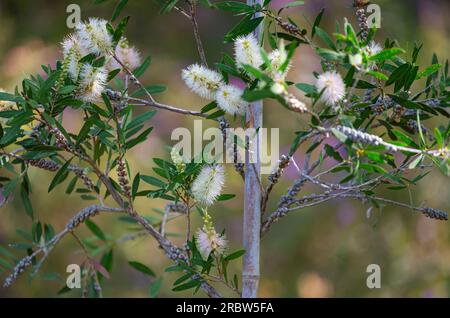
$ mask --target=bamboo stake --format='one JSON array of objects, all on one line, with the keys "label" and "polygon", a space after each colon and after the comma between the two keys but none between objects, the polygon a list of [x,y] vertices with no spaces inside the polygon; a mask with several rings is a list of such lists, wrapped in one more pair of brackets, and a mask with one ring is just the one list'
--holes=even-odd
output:
[{"label": "bamboo stake", "polygon": [[[259,133],[252,144],[251,142],[246,150],[245,188],[244,203],[243,232],[243,246],[246,252],[243,258],[242,287],[242,298],[256,298],[258,294],[258,289],[260,273],[260,234],[261,204],[260,171],[261,164],[260,157],[260,140]],[[247,128],[258,128],[262,126],[262,101],[258,101],[251,104],[247,111],[246,119]],[[262,24],[254,31],[255,38],[261,39],[262,31]],[[262,0],[247,0],[247,5],[254,5],[259,3],[262,7]],[[250,163],[250,157],[251,153],[256,159],[256,163]],[[247,135],[246,142],[252,137]]]}]

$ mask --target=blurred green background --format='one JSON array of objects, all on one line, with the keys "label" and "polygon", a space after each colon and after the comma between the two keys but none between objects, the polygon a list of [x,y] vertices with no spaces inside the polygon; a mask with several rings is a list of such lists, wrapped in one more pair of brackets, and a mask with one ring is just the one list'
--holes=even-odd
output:
[{"label": "blurred green background", "polygon": [[[403,209],[388,206],[381,212],[374,209],[368,219],[365,206],[358,202],[342,200],[293,213],[274,226],[262,243],[260,297],[448,297],[450,293],[450,224],[431,220]],[[95,7],[91,1],[17,0],[0,0],[0,87],[11,91],[27,74],[40,72],[40,64],[53,64],[60,56],[59,41],[71,31],[66,26],[66,5],[73,3],[80,4],[82,19],[94,16],[110,19],[116,0]],[[180,77],[181,68],[198,61],[190,22],[176,11],[164,16],[158,15],[158,5],[152,1],[130,1],[124,13],[132,17],[126,32],[131,43],[139,48],[143,56],[152,55],[152,65],[143,79],[144,84],[162,84],[168,86],[168,91],[156,96],[159,101],[198,110],[206,103],[187,90]],[[376,39],[383,44],[385,37],[399,40],[401,45],[411,51],[414,41],[423,42],[424,46],[419,63],[423,66],[430,62],[433,51],[445,60],[450,47],[448,18],[450,2],[443,0],[407,0],[373,1],[381,6],[382,28]],[[191,292],[173,293],[170,288],[177,275],[163,272],[170,263],[151,239],[144,236],[138,240],[114,244],[114,259],[111,278],[104,281],[104,295],[110,297],[149,297],[150,279],[127,265],[127,261],[140,261],[153,269],[162,280],[161,297],[191,296]],[[39,276],[30,281],[25,274],[10,288],[0,288],[0,297],[53,297],[64,284],[67,264],[83,262],[84,257],[74,239],[68,235],[48,259]],[[51,223],[58,232],[71,216],[89,203],[82,201],[76,193],[66,197],[63,186],[47,194],[47,188],[54,175],[32,168],[29,173],[33,187],[32,199],[37,217],[42,223]],[[160,111],[150,122],[155,128],[148,140],[134,149],[127,157],[134,176],[138,171],[150,175],[154,156],[169,158],[164,146],[171,145],[170,134],[175,127],[192,128],[192,119]],[[232,249],[241,248],[243,183],[231,167],[227,167],[226,193],[235,193],[237,198],[214,206],[211,211],[218,229],[226,228]],[[231,53],[231,44],[223,44],[223,35],[239,20],[228,13],[200,8],[198,14],[200,30],[210,64],[219,60],[222,52]],[[307,20],[312,21],[323,6],[327,9],[321,27],[332,33],[336,19],[342,23],[344,16],[355,22],[352,0],[319,1],[306,0],[305,5],[289,10],[289,15],[301,25],[309,28]],[[433,171],[417,186],[410,189],[414,204],[422,204],[450,211],[448,180],[437,171]],[[31,223],[17,194],[16,199],[0,209],[0,246],[23,240],[15,231],[20,228],[30,231]],[[273,103],[265,104],[264,127],[280,127],[282,154],[287,152],[295,132],[305,125]],[[320,71],[320,62],[307,46],[302,46],[297,52],[288,79],[297,82],[313,83],[312,71]],[[116,216],[102,215],[94,220],[113,239],[119,239],[128,233],[131,225],[118,221]],[[371,263],[380,264],[382,272],[382,289],[369,290],[366,286],[366,267]],[[273,193],[268,212],[273,211],[279,198],[296,175],[291,168]],[[157,216],[151,209],[165,207],[162,200],[139,199],[136,206],[140,213]],[[78,132],[82,117],[74,110],[64,117],[69,131]],[[408,190],[384,194],[388,197],[409,203]],[[183,231],[184,225],[176,220],[169,227],[170,232]],[[83,239],[93,235],[83,227],[77,231]],[[272,7],[281,7],[287,1],[273,0]],[[78,297],[80,291],[72,291],[64,296]],[[304,193],[318,190],[307,187]],[[200,225],[197,215],[193,225]],[[3,281],[8,270],[0,274]],[[17,251],[17,255],[23,256],[25,251]],[[239,264],[232,271],[240,271]]]}]

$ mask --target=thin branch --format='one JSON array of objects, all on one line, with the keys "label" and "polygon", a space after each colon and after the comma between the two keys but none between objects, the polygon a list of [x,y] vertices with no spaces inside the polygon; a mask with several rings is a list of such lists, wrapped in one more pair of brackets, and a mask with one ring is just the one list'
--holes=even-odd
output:
[{"label": "thin branch", "polygon": [[197,10],[197,6],[196,1],[192,0],[188,0],[188,2],[190,10],[190,16],[189,18],[192,24],[194,33],[195,40],[200,58],[202,62],[205,66],[209,66],[208,65],[203,45],[200,35],[199,28],[196,16]]}]

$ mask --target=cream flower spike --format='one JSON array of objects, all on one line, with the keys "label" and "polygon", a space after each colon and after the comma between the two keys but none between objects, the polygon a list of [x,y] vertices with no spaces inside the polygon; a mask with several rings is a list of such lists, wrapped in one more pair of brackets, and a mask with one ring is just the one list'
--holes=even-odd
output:
[{"label": "cream flower spike", "polygon": [[211,100],[215,99],[216,92],[223,83],[222,76],[221,74],[206,67],[198,64],[192,64],[182,71],[182,78],[186,84],[190,89],[201,97]]},{"label": "cream flower spike", "polygon": [[221,193],[224,183],[224,169],[222,165],[211,165],[203,167],[196,179],[194,181],[191,188],[192,194],[195,200],[204,206],[208,206],[213,204]]},{"label": "cream flower spike", "polygon": [[106,26],[108,21],[102,19],[94,18],[89,18],[89,22],[79,23],[76,27],[76,31],[81,45],[88,53],[92,53],[96,55],[108,55],[112,52],[113,44],[113,40],[111,35],[108,31]]},{"label": "cream flower spike", "polygon": [[101,99],[101,95],[105,89],[106,84],[108,75],[107,71],[104,67],[100,68],[96,68],[89,64],[85,64],[81,67],[80,76],[80,82],[79,89],[80,99],[86,102],[96,102]]},{"label": "cream flower spike", "polygon": [[76,82],[78,78],[81,66],[79,61],[83,56],[87,55],[87,51],[81,46],[79,38],[76,34],[71,34],[64,38],[63,42],[61,43],[62,47],[62,51],[64,56],[63,64],[63,68],[74,82]]},{"label": "cream flower spike", "polygon": [[[127,39],[122,38],[116,48],[115,53],[117,58],[130,70],[134,70],[140,66],[142,62],[140,52],[135,48],[129,46]],[[118,69],[123,68],[115,59],[111,59],[111,69]]]},{"label": "cream flower spike", "polygon": [[249,34],[245,36],[241,36],[236,39],[234,43],[235,55],[236,62],[238,67],[242,69],[242,66],[246,64],[250,65],[255,68],[259,68],[263,63],[263,61],[260,50],[260,46],[257,40],[253,34]]},{"label": "cream flower spike", "polygon": [[335,71],[329,71],[320,75],[317,80],[316,86],[319,92],[324,91],[321,97],[321,100],[330,106],[334,106],[340,101],[344,98],[346,91],[345,84],[341,76]]},{"label": "cream flower spike", "polygon": [[249,104],[242,99],[243,90],[235,86],[231,85],[221,85],[217,91],[216,96],[216,100],[218,107],[227,113],[233,115],[237,114],[242,115],[246,113],[246,110]]},{"label": "cream flower spike", "polygon": [[225,235],[218,234],[215,229],[212,222],[211,216],[210,216],[205,209],[203,219],[204,223],[203,227],[196,232],[196,244],[199,251],[203,258],[206,260],[212,252],[216,256],[223,255],[226,250],[227,246],[227,241]]}]

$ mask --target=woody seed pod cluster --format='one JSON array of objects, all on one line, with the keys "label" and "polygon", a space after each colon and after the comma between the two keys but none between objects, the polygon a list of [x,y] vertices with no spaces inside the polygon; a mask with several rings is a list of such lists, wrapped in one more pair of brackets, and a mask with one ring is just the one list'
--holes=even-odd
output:
[{"label": "woody seed pod cluster", "polygon": [[359,7],[356,11],[356,15],[358,19],[359,23],[359,26],[361,30],[361,34],[360,35],[362,40],[366,41],[369,34],[369,26],[368,26],[366,13],[364,9],[364,8]]},{"label": "woody seed pod cluster", "polygon": [[117,172],[118,176],[119,184],[122,190],[127,197],[131,197],[131,191],[130,193],[131,188],[129,185],[129,183],[127,175],[126,166],[125,162],[121,156],[118,160]]},{"label": "woody seed pod cluster", "polygon": [[72,231],[76,228],[82,223],[86,221],[87,219],[96,215],[99,213],[99,207],[95,205],[86,208],[82,210],[78,213],[67,223],[66,228],[68,231]]},{"label": "woody seed pod cluster", "polygon": [[428,208],[423,208],[422,213],[429,218],[433,219],[442,220],[448,220],[448,214],[445,212],[437,209],[426,207]]},{"label": "woody seed pod cluster", "polygon": [[304,113],[308,110],[305,104],[306,103],[301,102],[296,96],[290,93],[288,93],[284,96],[287,106],[288,104],[289,109],[290,109],[295,112]]},{"label": "woody seed pod cluster", "polygon": [[42,159],[38,159],[40,160],[28,160],[27,163],[32,166],[43,169],[45,170],[54,172],[58,170],[60,167],[57,163],[50,161]]},{"label": "woody seed pod cluster", "polygon": [[282,155],[278,162],[277,166],[274,172],[273,172],[269,175],[268,179],[271,184],[273,184],[277,183],[279,179],[282,175],[284,171],[285,168],[289,165],[291,157],[287,155]]},{"label": "woody seed pod cluster", "polygon": [[32,263],[32,258],[31,256],[27,256],[20,260],[14,268],[13,273],[11,274],[6,278],[3,286],[6,287],[10,287],[20,274],[24,272],[26,268],[30,266]]},{"label": "woody seed pod cluster", "polygon": [[84,173],[83,169],[77,167],[73,167],[71,170],[73,171],[76,176],[82,180],[84,184],[89,190],[93,191],[95,188],[93,181]]}]

